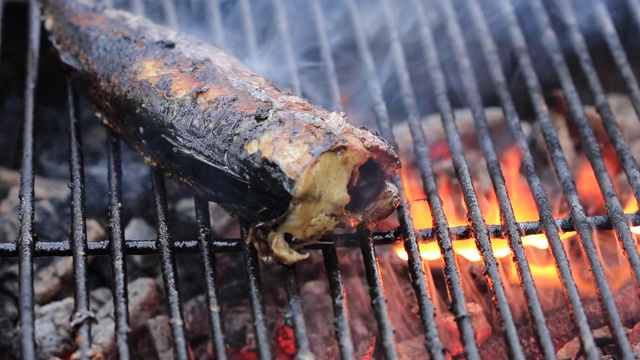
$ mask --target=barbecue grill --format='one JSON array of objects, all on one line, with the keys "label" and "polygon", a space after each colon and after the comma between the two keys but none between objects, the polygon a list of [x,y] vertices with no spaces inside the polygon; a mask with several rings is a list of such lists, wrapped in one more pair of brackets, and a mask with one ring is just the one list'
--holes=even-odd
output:
[{"label": "barbecue grill", "polygon": [[[535,337],[535,352],[546,359],[557,355],[521,238],[526,235],[545,233],[585,358],[593,359],[601,357],[560,234],[571,231],[578,232],[580,248],[597,289],[599,302],[619,358],[633,358],[633,350],[595,245],[593,229],[613,230],[627,260],[636,289],[640,284],[640,258],[630,226],[640,226],[640,214],[626,214],[606,168],[597,139],[584,111],[586,98],[595,105],[636,200],[640,198],[640,170],[607,101],[602,77],[615,76],[625,88],[636,113],[640,116],[640,90],[633,70],[636,51],[624,48],[640,30],[640,4],[635,0],[615,2],[617,13],[610,14],[612,4],[597,0],[588,5],[595,34],[583,34],[581,19],[570,1],[545,2],[541,0],[484,2],[467,0],[463,9],[454,1],[407,0],[401,4],[415,17],[419,54],[407,49],[392,0],[376,1],[384,17],[384,49],[389,51],[389,66],[397,101],[389,101],[389,91],[376,63],[378,51],[362,15],[367,4],[352,0],[343,3],[354,52],[370,107],[356,113],[373,112],[379,133],[397,147],[392,128],[401,121],[409,126],[416,162],[435,226],[414,232],[412,215],[405,199],[397,212],[399,228],[384,233],[358,229],[354,232],[332,235],[329,241],[306,247],[322,252],[333,305],[335,336],[342,359],[352,359],[357,345],[352,341],[345,288],[337,248],[360,248],[377,328],[377,354],[389,359],[400,357],[391,321],[376,252],[383,246],[401,242],[408,256],[408,272],[418,307],[419,320],[424,332],[424,351],[433,359],[444,359],[447,353],[435,321],[436,309],[418,243],[437,241],[440,247],[447,291],[466,358],[482,357],[467,304],[453,242],[463,239],[475,239],[509,358],[525,358],[531,352],[523,344],[490,242],[493,237],[507,237]],[[19,259],[20,355],[26,359],[36,358],[34,284],[34,261],[39,257],[72,256],[75,309],[70,320],[81,359],[90,359],[92,319],[89,289],[88,257],[95,254],[111,257],[117,353],[121,359],[131,358],[127,284],[127,262],[131,255],[159,255],[175,358],[190,359],[176,264],[176,254],[189,253],[200,254],[208,312],[210,334],[216,359],[228,359],[216,272],[216,253],[236,252],[246,271],[258,357],[266,360],[274,357],[273,344],[266,317],[258,256],[254,248],[242,241],[248,232],[243,225],[240,239],[212,236],[208,203],[202,199],[194,198],[198,239],[175,238],[171,236],[165,180],[160,170],[151,170],[158,239],[137,240],[125,239],[123,219],[123,178],[120,140],[108,130],[109,236],[107,240],[87,242],[85,204],[92,199],[85,193],[83,151],[79,117],[86,105],[73,88],[67,84],[66,97],[70,150],[71,232],[64,241],[40,241],[34,227],[35,129],[40,125],[34,117],[41,56],[41,26],[36,0],[10,2],[15,8],[26,7],[28,30],[20,166],[20,229],[16,242],[0,243],[0,257]],[[229,14],[230,1],[190,1],[191,12],[169,0],[156,3],[115,1],[115,6],[151,17],[175,28],[188,27],[184,19],[202,16],[207,40],[230,51],[242,47],[239,55],[250,64],[259,63],[263,29],[255,29],[256,9],[268,5],[272,28],[282,47],[279,60],[284,64],[283,85],[299,95],[315,97],[304,82],[306,70],[297,64],[291,11],[292,1],[276,0],[254,4],[249,0],[239,0],[233,6],[240,19],[232,36],[224,20]],[[571,171],[546,104],[548,87],[559,86],[563,91],[580,140],[607,206],[605,215],[589,216],[580,200]],[[534,197],[540,221],[517,222],[484,109],[490,103],[501,106],[509,132],[522,155],[523,173]],[[451,158],[468,212],[469,226],[449,227],[436,181],[429,147],[421,123],[422,116],[431,111],[439,112]],[[315,55],[321,62],[323,105],[333,110],[344,110],[344,85],[340,82],[332,29],[327,28],[330,4],[315,0],[303,6],[316,38]],[[462,105],[470,110],[481,150],[499,205],[502,225],[487,225],[479,206],[471,172],[453,110]],[[542,134],[570,215],[556,219],[522,125],[524,114],[532,114]],[[312,355],[296,266],[282,266],[298,357],[306,359]],[[613,66],[602,68],[589,39],[604,39],[600,47]],[[413,75],[417,55],[426,75],[424,84],[416,85]],[[3,52],[18,37],[5,33],[0,44]],[[520,12],[529,13],[531,25],[521,29]],[[442,62],[442,41],[448,45],[451,62]],[[541,75],[537,57],[545,57],[547,72]],[[0,26],[9,1],[0,2]],[[626,34],[621,32],[618,11],[624,14]],[[449,72],[456,72],[460,84],[451,84]],[[516,69],[519,84],[512,85],[511,70]],[[541,45],[534,54],[529,47],[532,41]],[[460,20],[474,31],[472,40]],[[505,47],[511,50],[509,60],[503,56]],[[398,177],[394,182],[402,192],[403,184]],[[503,35],[495,42],[497,30]]]}]

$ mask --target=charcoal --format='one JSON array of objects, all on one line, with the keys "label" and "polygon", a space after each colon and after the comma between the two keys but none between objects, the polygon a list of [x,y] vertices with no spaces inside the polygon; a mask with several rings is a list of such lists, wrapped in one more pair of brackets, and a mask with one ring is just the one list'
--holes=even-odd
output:
[{"label": "charcoal", "polygon": [[[138,217],[132,219],[125,227],[124,232],[125,239],[130,240],[155,240],[157,236],[157,230],[143,219]],[[133,255],[129,257],[130,271],[135,272],[137,268],[144,272],[158,267],[157,257],[152,255]]]},{"label": "charcoal", "polygon": [[[607,326],[592,330],[593,336],[596,344],[599,348],[601,358],[612,355],[610,353],[615,351],[614,344],[615,340]],[[558,350],[557,354],[558,360],[571,360],[580,358],[583,354],[583,352],[579,337],[575,337],[575,338],[566,343],[562,348]],[[626,329],[627,333],[631,333],[631,329]]]},{"label": "charcoal", "polygon": [[171,327],[169,323],[169,317],[165,315],[161,315],[147,320],[144,325],[142,331],[136,344],[140,357],[140,358],[152,360],[174,360],[175,358],[171,331]]},{"label": "charcoal", "polygon": [[69,323],[69,320],[74,309],[74,303],[72,298],[66,298],[66,299],[48,304],[37,309],[36,313],[35,330],[36,342],[38,345],[38,359],[44,360],[57,355],[62,355],[70,353],[74,350],[75,346]]},{"label": "charcoal", "polygon": [[640,323],[637,323],[632,329],[629,335],[629,339],[633,350],[634,355],[636,358],[640,358]]},{"label": "charcoal", "polygon": [[[568,311],[563,304],[546,313],[546,321],[555,346],[559,349],[577,336],[577,331]],[[633,327],[640,319],[640,302],[637,297],[634,283],[630,282],[614,292],[615,300],[618,312],[624,326]],[[482,358],[504,359],[507,353],[502,334],[494,333],[480,348]],[[606,325],[606,318],[603,314],[599,301],[595,297],[583,298],[583,303],[591,329],[597,329]],[[522,342],[525,353],[528,357],[536,358],[540,355],[532,328],[525,323],[521,323],[518,327],[518,334]]]},{"label": "charcoal", "polygon": [[200,295],[184,303],[184,318],[187,334],[191,342],[195,342],[210,335],[208,308],[205,295]]},{"label": "charcoal", "polygon": [[[70,190],[66,182],[36,176],[34,192],[35,196],[35,228],[40,236],[39,240],[52,241],[60,241],[66,239],[68,234],[69,214],[69,200]],[[0,168],[0,189],[7,189],[7,195],[0,203],[0,242],[13,242],[18,237],[19,215],[19,172],[4,168]]]},{"label": "charcoal", "polygon": [[301,295],[303,302],[303,308],[305,312],[305,317],[311,349],[318,359],[327,359],[339,354],[337,342],[335,340],[335,330],[331,317],[327,314],[333,314],[331,299],[328,295],[329,293],[329,287],[326,280],[313,280],[304,283],[301,288]]},{"label": "charcoal", "polygon": [[[51,300],[56,297],[62,288],[71,284],[73,276],[73,257],[60,257],[49,259],[38,259],[38,266],[34,278],[34,298],[36,303],[43,304]],[[86,220],[87,241],[92,242],[104,240],[106,236],[106,232],[97,221],[91,219]],[[88,260],[89,263],[94,262],[91,256]]]},{"label": "charcoal", "polygon": [[[57,199],[62,200],[67,199],[70,194],[70,190],[65,181],[37,176],[36,176],[34,184],[34,195],[36,199]],[[0,189],[8,190],[20,187],[20,175],[19,171],[0,167]],[[14,189],[11,198],[13,203],[17,204],[18,201],[17,194]]]},{"label": "charcoal", "polygon": [[[36,341],[38,345],[38,359],[49,359],[55,356],[64,357],[74,353],[75,349],[72,326],[70,322],[74,308],[74,299],[69,297],[64,299],[41,306],[36,309]],[[113,300],[110,289],[105,288],[98,288],[90,293],[90,301],[95,323],[92,327],[92,353],[106,359],[111,359],[115,357],[115,333],[113,309]],[[129,307],[131,334],[132,338],[137,335],[145,321],[154,316],[159,309],[160,299],[155,280],[141,278],[129,284],[128,288],[129,296]]]},{"label": "charcoal", "polygon": [[[0,358],[7,360],[20,359],[20,351],[19,347],[20,339],[20,334],[19,330],[15,327],[13,321],[1,315],[0,316]],[[0,301],[4,301],[4,299],[0,299]]]}]

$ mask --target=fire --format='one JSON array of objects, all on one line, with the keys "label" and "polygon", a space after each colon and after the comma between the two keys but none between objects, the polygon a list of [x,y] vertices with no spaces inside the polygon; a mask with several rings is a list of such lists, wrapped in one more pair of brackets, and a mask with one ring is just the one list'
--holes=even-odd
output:
[{"label": "fire", "polygon": [[[516,220],[520,222],[535,221],[539,220],[536,204],[525,177],[520,174],[521,162],[521,154],[515,146],[502,153],[500,163]],[[416,229],[433,228],[432,215],[423,190],[418,172],[414,167],[404,166],[401,175],[410,209]],[[464,226],[468,225],[466,208],[461,192],[448,175],[438,175],[439,194],[443,200],[443,208],[450,227]],[[555,267],[548,254],[549,242],[544,234],[521,236],[522,242],[528,253],[538,251],[542,260],[530,264],[530,268],[536,277],[553,280],[556,284],[558,278]],[[605,207],[592,169],[585,159],[576,172],[576,184],[580,197],[589,213]],[[495,194],[491,188],[483,192],[478,190],[482,186],[477,186],[478,201],[487,225],[501,225],[499,205]],[[453,240],[453,251],[459,256],[471,262],[478,262],[482,260],[474,239]],[[421,256],[426,261],[435,261],[441,259],[441,251],[436,241],[418,244]],[[497,260],[509,257],[511,253],[508,240],[504,238],[491,238],[492,252]],[[625,213],[633,213],[639,209],[635,197],[631,196],[625,207]],[[405,260],[409,257],[401,244],[396,244],[395,251],[398,257]],[[575,236],[575,232],[560,233],[561,240],[565,242]],[[617,171],[615,162],[607,162],[607,168],[612,176]],[[558,218],[567,216],[568,212],[555,209],[554,216]],[[559,208],[562,201],[551,198],[554,207]],[[634,233],[640,235],[640,226],[630,228]]]},{"label": "fire", "polygon": [[[520,174],[521,157],[517,148],[512,147],[502,155],[501,162],[507,187],[517,222],[538,221],[538,216],[535,202],[527,184]],[[404,166],[401,175],[410,209],[416,229],[432,228],[433,224],[431,212],[422,188],[418,172],[415,168]],[[468,224],[466,217],[466,208],[460,192],[455,189],[453,183],[443,174],[439,179],[440,198],[444,199],[443,208],[450,227],[463,226]],[[491,191],[485,196],[479,196],[478,200],[487,225],[500,225],[500,211],[498,202],[495,192]],[[474,239],[453,241],[453,249],[455,253],[470,261],[476,262],[481,260],[481,256],[477,249]],[[549,246],[546,236],[539,234],[524,236],[521,239],[524,246],[542,250],[546,250]],[[437,260],[441,258],[440,248],[436,242],[419,244],[422,258],[426,260]],[[509,256],[511,252],[506,238],[493,238],[492,247],[495,257],[499,259]],[[406,259],[407,255],[402,246],[398,246],[395,251],[400,258]],[[561,234],[563,239],[573,236],[574,232]]]},{"label": "fire", "polygon": [[[634,213],[638,212],[639,207],[636,198],[633,196],[629,196],[629,200],[626,205],[624,211],[626,213]],[[636,235],[640,235],[640,226],[634,226],[636,227],[631,227],[631,231]]]}]

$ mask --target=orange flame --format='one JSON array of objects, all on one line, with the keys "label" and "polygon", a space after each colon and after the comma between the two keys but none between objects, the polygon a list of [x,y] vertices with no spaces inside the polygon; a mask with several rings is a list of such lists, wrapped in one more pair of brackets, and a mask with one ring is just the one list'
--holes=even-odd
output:
[{"label": "orange flame", "polygon": [[[516,147],[512,147],[501,156],[501,163],[504,169],[505,183],[507,187],[517,222],[538,221],[538,215],[534,199],[526,182],[519,173],[521,158],[519,151]],[[400,172],[416,230],[433,227],[432,215],[423,190],[417,170],[412,167],[404,167]],[[443,204],[443,208],[450,227],[463,226],[468,224],[466,217],[466,208],[460,192],[455,190],[453,183],[444,175],[439,177],[439,188]],[[500,209],[495,193],[491,191],[485,196],[478,195],[479,203],[486,222],[490,224],[500,225]],[[470,261],[476,262],[481,260],[481,256],[477,249],[474,239],[453,241],[453,249],[455,253]],[[549,245],[546,237],[542,234],[523,236],[521,239],[524,246],[543,250],[547,249]],[[426,260],[436,260],[441,257],[439,245],[435,242],[419,244],[422,258]],[[507,257],[511,253],[508,241],[502,238],[493,238],[492,245],[494,256],[499,259]],[[408,257],[401,245],[396,248],[396,252],[400,258],[404,259]],[[574,232],[562,234],[562,238],[567,238],[573,236]]]},{"label": "orange flame", "polygon": [[[500,162],[509,196],[517,222],[538,221],[539,218],[535,200],[525,179],[520,173],[521,155],[518,148],[513,147],[501,154]],[[417,171],[414,167],[406,166],[401,169],[401,175],[410,209],[416,229],[433,228],[432,215]],[[468,225],[466,214],[467,210],[461,193],[453,181],[444,174],[438,177],[440,195],[443,200],[443,210],[451,227]],[[587,209],[603,208],[604,202],[598,188],[596,179],[587,161],[583,161],[576,174],[576,185],[582,201],[590,205]],[[499,202],[492,189],[485,192],[478,191],[478,201],[486,223],[490,225],[501,225]],[[474,239],[453,240],[453,251],[462,258],[472,262],[478,262],[482,260]],[[538,278],[553,279],[552,283],[559,283],[555,267],[548,257],[541,256],[545,260],[540,263],[530,263],[531,272]],[[521,240],[527,251],[545,250],[549,248],[548,240],[544,234],[522,236]],[[439,260],[442,255],[437,241],[419,244],[420,255],[424,260],[431,261]],[[500,259],[508,257],[511,253],[508,240],[504,238],[491,238],[491,245],[495,258]],[[632,195],[625,207],[625,213],[636,212],[639,206]],[[396,244],[395,251],[398,257],[405,260],[409,257],[401,244]],[[612,161],[607,161],[607,170],[614,176],[617,164]],[[575,231],[560,234],[561,240],[566,241],[575,235]],[[567,212],[555,211],[554,217],[567,217]],[[640,226],[630,228],[634,233],[640,235]],[[558,205],[562,202],[558,200],[554,205]],[[546,250],[540,255],[546,255]]]},{"label": "orange flame", "polygon": [[[633,195],[631,195],[625,207],[624,212],[627,213],[634,213],[638,212],[639,206],[638,208],[638,203],[636,199]],[[633,234],[640,235],[640,226],[636,226],[630,228]]]}]

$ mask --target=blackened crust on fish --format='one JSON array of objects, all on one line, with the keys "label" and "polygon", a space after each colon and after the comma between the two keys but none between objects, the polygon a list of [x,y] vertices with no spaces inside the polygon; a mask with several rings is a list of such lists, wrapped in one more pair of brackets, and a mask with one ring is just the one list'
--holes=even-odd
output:
[{"label": "blackened crust on fish", "polygon": [[[204,57],[187,57],[183,51],[164,47],[161,32],[154,31],[158,26],[122,14],[80,3],[61,1],[48,3],[45,8],[45,24],[50,32],[61,59],[75,71],[70,72],[81,88],[88,90],[93,102],[106,119],[107,125],[113,128],[132,146],[141,152],[149,163],[162,165],[170,177],[190,185],[198,192],[210,199],[214,199],[231,212],[245,216],[253,221],[268,221],[285,213],[291,198],[292,183],[275,165],[259,161],[259,154],[248,154],[242,146],[264,125],[241,131],[255,123],[255,109],[269,104],[251,97],[240,98],[224,75]],[[182,47],[197,48],[201,44],[184,41]],[[213,92],[221,93],[219,97],[212,96]]]},{"label": "blackened crust on fish", "polygon": [[[42,0],[45,27],[60,58],[68,67],[75,84],[88,93],[94,104],[103,115],[105,124],[114,129],[133,147],[142,153],[148,163],[161,167],[168,176],[191,187],[197,192],[227,209],[233,215],[242,217],[259,226],[280,226],[278,238],[272,241],[283,242],[284,232],[303,240],[315,240],[338,223],[358,224],[364,222],[373,223],[393,210],[397,204],[397,194],[384,182],[400,167],[396,155],[386,142],[365,130],[350,126],[342,113],[334,113],[312,106],[303,99],[279,90],[266,80],[251,73],[234,58],[213,47],[125,12],[79,0]],[[311,178],[312,174],[329,184],[342,184],[344,194],[319,195],[322,189]],[[377,184],[357,179],[359,166],[375,162]],[[342,203],[350,198],[359,198],[358,213],[350,213]],[[333,205],[328,207],[306,206],[314,197],[320,200],[329,199]],[[311,210],[335,219],[318,226],[319,218]],[[310,231],[300,232],[290,230],[300,221]],[[378,200],[371,192],[371,188],[380,193]],[[343,217],[336,211],[342,206]],[[339,174],[345,168],[348,174]]]}]

